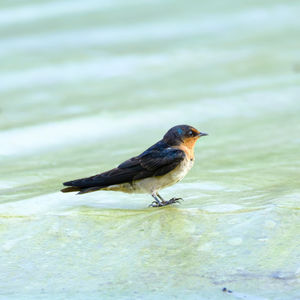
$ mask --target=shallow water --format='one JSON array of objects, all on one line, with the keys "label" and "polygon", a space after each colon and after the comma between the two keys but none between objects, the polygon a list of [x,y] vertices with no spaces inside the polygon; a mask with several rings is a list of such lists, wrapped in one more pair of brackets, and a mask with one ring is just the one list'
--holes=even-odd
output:
[{"label": "shallow water", "polygon": [[[299,21],[300,5],[298,1],[211,1],[204,3],[197,1],[97,1],[91,0],[75,3],[68,1],[4,1],[0,5],[0,142],[0,270],[0,299],[181,299],[296,299],[300,293],[299,199],[300,93]],[[99,192],[80,196],[59,193],[61,182],[94,174],[113,167],[129,157],[138,154],[159,139],[171,126],[185,122],[210,134],[196,145],[196,161],[193,169],[182,182],[161,192],[166,198],[177,196],[186,199],[181,205],[156,209],[147,207],[152,200],[149,195],[130,195],[113,192]],[[233,293],[221,291],[225,287]]]}]

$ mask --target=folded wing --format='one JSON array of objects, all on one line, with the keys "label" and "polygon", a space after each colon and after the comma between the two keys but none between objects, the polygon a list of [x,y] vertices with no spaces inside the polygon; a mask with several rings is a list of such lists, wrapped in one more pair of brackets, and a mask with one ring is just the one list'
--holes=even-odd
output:
[{"label": "folded wing", "polygon": [[132,158],[122,163],[118,167],[103,173],[89,177],[66,182],[63,184],[69,187],[62,190],[63,192],[80,191],[80,193],[84,193],[94,191],[112,185],[119,184],[154,176],[161,176],[168,173],[178,166],[185,156],[185,153],[181,150],[168,147],[168,145],[161,142],[159,142],[147,150],[140,155]]}]

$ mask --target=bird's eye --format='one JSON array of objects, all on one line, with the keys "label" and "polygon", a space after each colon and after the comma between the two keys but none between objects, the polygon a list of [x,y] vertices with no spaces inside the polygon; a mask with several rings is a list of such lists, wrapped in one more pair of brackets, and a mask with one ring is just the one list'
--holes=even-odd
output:
[{"label": "bird's eye", "polygon": [[193,136],[194,134],[192,130],[191,129],[188,133],[189,136]]}]

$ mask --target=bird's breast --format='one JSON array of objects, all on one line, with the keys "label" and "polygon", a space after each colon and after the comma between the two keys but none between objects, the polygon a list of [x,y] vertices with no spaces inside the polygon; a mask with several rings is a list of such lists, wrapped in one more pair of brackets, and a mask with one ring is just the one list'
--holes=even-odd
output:
[{"label": "bird's breast", "polygon": [[186,157],[175,169],[168,173],[171,177],[178,181],[182,180],[190,170],[193,166],[194,162],[194,158],[188,157],[186,155]]},{"label": "bird's breast", "polygon": [[133,182],[133,185],[135,189],[135,192],[140,193],[151,193],[167,187],[172,185],[182,180],[192,167],[194,163],[194,160],[192,160],[186,157],[177,167],[165,175],[146,178]]}]

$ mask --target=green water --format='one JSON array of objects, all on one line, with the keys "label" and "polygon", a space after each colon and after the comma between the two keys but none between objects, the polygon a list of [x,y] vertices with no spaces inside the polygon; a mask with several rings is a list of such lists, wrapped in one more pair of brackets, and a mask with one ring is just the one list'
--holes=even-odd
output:
[{"label": "green water", "polygon": [[[300,1],[139,1],[135,0],[113,1],[2,1],[0,5],[0,229],[0,299],[248,299],[252,300],[279,299],[300,299],[300,225],[299,220],[300,178],[300,84]],[[182,182],[161,192],[165,198],[182,197],[186,200],[182,204],[163,208],[147,208],[152,198],[147,195],[130,195],[113,192],[99,192],[80,196],[59,193],[61,182],[97,173],[113,167],[124,160],[139,153],[160,139],[171,126],[187,123],[210,134],[196,145],[196,161],[194,167]],[[222,292],[225,287],[233,293]]]}]

